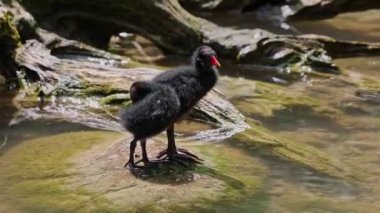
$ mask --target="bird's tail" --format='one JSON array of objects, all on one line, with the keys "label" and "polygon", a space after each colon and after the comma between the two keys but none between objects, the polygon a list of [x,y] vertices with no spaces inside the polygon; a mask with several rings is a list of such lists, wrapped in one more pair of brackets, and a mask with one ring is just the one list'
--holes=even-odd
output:
[{"label": "bird's tail", "polygon": [[130,114],[128,108],[124,109],[121,109],[119,113],[120,122],[123,127],[127,130],[129,129],[131,125],[130,118]]}]

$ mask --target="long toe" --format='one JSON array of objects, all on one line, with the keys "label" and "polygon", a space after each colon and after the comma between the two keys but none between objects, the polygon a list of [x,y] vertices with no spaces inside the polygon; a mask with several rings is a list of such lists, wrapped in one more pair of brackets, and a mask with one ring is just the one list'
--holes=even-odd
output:
[{"label": "long toe", "polygon": [[127,168],[128,164],[129,166],[130,161],[127,161],[124,166],[124,168]]},{"label": "long toe", "polygon": [[[176,153],[182,154],[183,155],[187,155],[189,159],[190,158],[191,158],[197,161],[203,161],[203,159],[202,159],[196,155],[185,149],[179,148],[178,148]],[[165,150],[161,151],[156,157],[156,158],[161,160],[170,158],[168,156],[168,152],[166,148]]]},{"label": "long toe", "polygon": [[136,177],[141,177],[141,172],[140,174],[139,169],[135,166],[131,164],[133,163],[127,163],[127,165],[132,174]]},{"label": "long toe", "polygon": [[190,168],[190,166],[187,160],[181,159],[182,158],[176,155],[172,156],[174,157],[169,158],[169,161],[172,162],[179,164],[182,166],[187,167],[185,168]]},{"label": "long toe", "polygon": [[167,154],[167,149],[166,149],[162,151],[155,157],[158,159],[162,158],[164,155],[165,157],[166,158],[165,154],[166,156]]},{"label": "long toe", "polygon": [[[127,163],[128,168],[135,177],[140,178],[147,178],[155,176],[164,172],[169,168],[168,166],[172,165],[174,161],[164,160],[151,160],[147,161],[139,160],[133,165],[131,163]],[[188,166],[187,165],[182,163],[183,162],[177,162],[177,164],[180,164],[184,166]],[[136,165],[136,164],[141,163],[142,161],[143,165]]]},{"label": "long toe", "polygon": [[193,154],[187,150],[185,149],[180,148],[176,150],[178,150],[178,151],[183,153],[187,155],[200,161],[204,161],[202,159],[197,156],[198,155]]},{"label": "long toe", "polygon": [[189,155],[181,153],[177,153],[170,157],[169,156],[169,160],[173,162],[173,161],[188,168],[191,167],[195,164],[202,164],[202,162],[196,158],[193,157]]},{"label": "long toe", "polygon": [[167,162],[167,160],[148,160],[150,161],[145,161],[144,163],[144,167],[148,169],[156,169],[160,167],[160,165]]}]

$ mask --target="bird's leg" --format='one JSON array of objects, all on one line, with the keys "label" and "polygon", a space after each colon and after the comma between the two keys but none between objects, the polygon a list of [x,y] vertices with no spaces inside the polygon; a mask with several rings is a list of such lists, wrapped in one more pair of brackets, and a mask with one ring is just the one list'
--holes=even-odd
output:
[{"label": "bird's leg", "polygon": [[169,126],[166,132],[167,133],[168,145],[167,149],[164,150],[160,152],[157,156],[157,158],[161,158],[165,155],[168,155],[164,158],[170,158],[170,156],[173,157],[176,152],[176,146],[174,136],[174,125],[170,125],[172,126]]},{"label": "bird's leg", "polygon": [[186,166],[188,166],[181,161],[186,161],[190,162],[201,163],[202,160],[197,156],[191,153],[187,150],[179,148],[177,149],[175,142],[174,131],[174,125],[171,125],[167,130],[168,145],[167,149],[159,153],[158,157],[156,158],[160,158],[166,155],[168,156],[164,157],[169,159],[169,161],[174,161]]},{"label": "bird's leg", "polygon": [[167,130],[167,135],[168,143],[167,154],[169,158],[169,159],[173,159],[175,154],[177,153],[177,150],[175,142],[174,129],[174,125],[171,125]]},{"label": "bird's leg", "polygon": [[147,154],[146,145],[146,139],[142,139],[140,142],[141,147],[142,151],[142,159],[136,162],[137,165],[139,163],[142,162],[144,163],[144,167],[157,167],[159,162],[161,161],[150,161]]},{"label": "bird's leg", "polygon": [[135,176],[139,176],[138,170],[136,169],[140,167],[135,165],[137,164],[134,162],[134,153],[136,148],[137,140],[135,137],[130,143],[130,154],[129,159],[125,165],[123,166],[126,167],[128,166],[130,170]]},{"label": "bird's leg", "polygon": [[146,139],[144,139],[140,141],[140,143],[142,151],[142,160],[144,163],[149,162],[149,161],[146,149]]},{"label": "bird's leg", "polygon": [[124,166],[125,167],[126,167],[130,164],[134,165],[135,164],[134,161],[134,154],[136,146],[137,140],[135,137],[130,143],[130,151],[129,155],[130,153],[129,159]]}]

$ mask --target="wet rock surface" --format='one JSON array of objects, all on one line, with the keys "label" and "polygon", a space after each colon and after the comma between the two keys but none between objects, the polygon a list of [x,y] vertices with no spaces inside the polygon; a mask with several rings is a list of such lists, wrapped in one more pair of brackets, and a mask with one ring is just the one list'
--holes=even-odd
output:
[{"label": "wet rock surface", "polygon": [[[105,147],[98,146],[91,149],[72,159],[74,163],[73,172],[79,175],[73,178],[69,183],[75,187],[83,187],[94,193],[99,194],[112,201],[117,205],[129,209],[137,209],[143,207],[151,206],[158,209],[165,210],[164,206],[170,206],[183,205],[187,202],[195,202],[196,200],[211,199],[215,199],[218,194],[223,192],[226,186],[224,182],[204,174],[200,174],[191,170],[187,171],[180,165],[173,165],[172,175],[167,173],[169,168],[164,165],[159,172],[163,174],[148,175],[144,178],[136,178],[128,169],[123,167],[129,155],[129,148],[128,144],[130,137],[110,144],[104,144]],[[150,154],[157,153],[165,148],[165,143],[148,140],[148,147]],[[150,156],[150,159],[154,160],[154,156]]]},{"label": "wet rock surface", "polygon": [[[163,212],[182,209],[183,210],[211,208],[216,204],[231,201],[239,202],[255,195],[263,187],[261,182],[265,171],[258,161],[233,148],[211,145],[190,145],[183,142],[178,145],[199,153],[205,161],[204,165],[200,165],[191,170],[184,171],[169,175],[157,176],[144,179],[137,178],[123,167],[128,155],[128,146],[127,139],[121,134],[102,132],[78,132],[45,137],[27,141],[12,148],[1,155],[0,162],[2,169],[0,176],[1,181],[0,186],[3,192],[0,196],[0,209],[9,209],[13,211],[32,209],[36,211],[89,211],[93,210],[102,211],[124,211],[147,210]],[[148,148],[151,155],[165,147],[165,143],[160,140],[148,140]],[[237,166],[237,159],[244,160],[246,164]],[[228,156],[222,154],[228,152]]]}]

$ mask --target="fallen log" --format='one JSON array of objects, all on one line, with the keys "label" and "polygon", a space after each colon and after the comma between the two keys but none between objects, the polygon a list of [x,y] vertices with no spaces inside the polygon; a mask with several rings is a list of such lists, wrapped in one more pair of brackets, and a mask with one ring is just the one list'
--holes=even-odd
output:
[{"label": "fallen log", "polygon": [[[60,47],[59,54],[61,58],[55,56],[51,54],[54,50],[49,50],[41,43],[35,40],[31,40],[18,49],[16,60],[21,69],[17,74],[22,83],[23,91],[16,97],[15,102],[21,112],[21,117],[32,119],[61,119],[86,125],[92,127],[111,130],[122,131],[123,129],[118,122],[117,113],[120,106],[129,102],[129,88],[134,81],[150,79],[161,70],[150,68],[125,68],[117,67],[124,63],[118,59],[94,58],[87,60],[88,56],[74,59],[65,54],[64,47]],[[205,132],[199,132],[193,137],[208,140],[214,140],[228,137],[247,128],[244,116],[218,92],[214,90],[201,100],[190,115],[194,119],[198,119],[208,123],[214,127],[210,130]],[[116,101],[119,104],[113,105]]]},{"label": "fallen log", "polygon": [[[300,36],[277,35],[261,29],[236,29],[221,27],[201,18],[196,17],[189,13],[179,4],[178,0],[170,0],[164,1],[160,0],[138,1],[117,0],[106,4],[102,1],[96,0],[90,3],[79,1],[64,0],[66,1],[51,0],[39,2],[29,0],[25,0],[21,3],[33,14],[40,25],[47,29],[67,38],[79,40],[106,49],[111,36],[117,33],[126,31],[141,35],[151,40],[165,51],[180,54],[188,54],[200,44],[205,43],[214,48],[220,56],[236,60],[240,63],[280,68],[286,79],[293,79],[296,75],[299,79],[308,74],[309,70],[326,73],[339,73],[339,68],[334,65],[329,51],[336,48],[325,48],[325,43],[313,38],[306,39]],[[357,45],[346,42],[344,46],[337,43],[330,43],[332,47],[336,44],[339,48],[341,55],[351,56],[350,49]],[[375,54],[375,52],[361,52],[365,54]],[[363,44],[369,46],[371,44]]]}]

